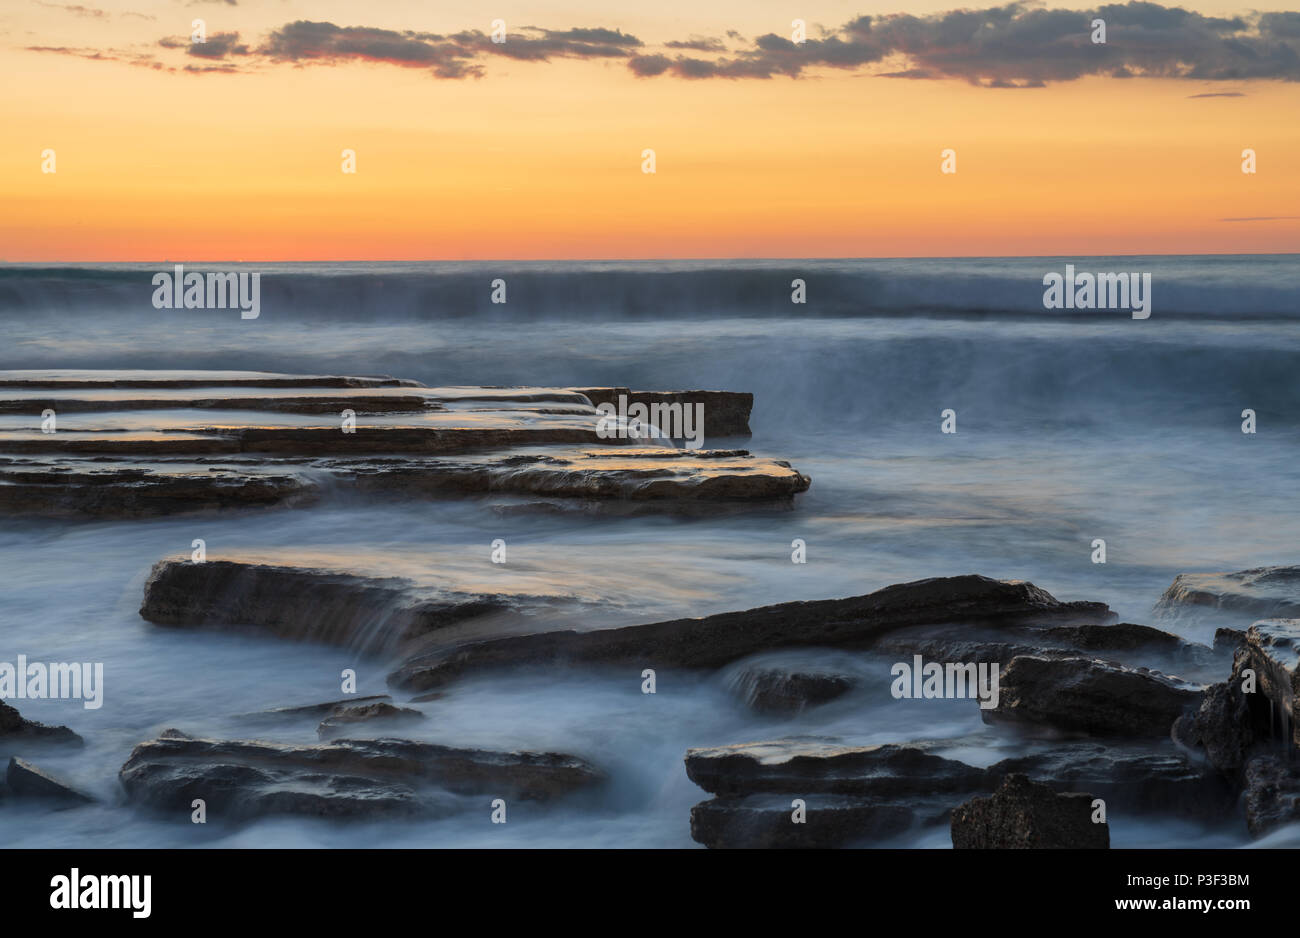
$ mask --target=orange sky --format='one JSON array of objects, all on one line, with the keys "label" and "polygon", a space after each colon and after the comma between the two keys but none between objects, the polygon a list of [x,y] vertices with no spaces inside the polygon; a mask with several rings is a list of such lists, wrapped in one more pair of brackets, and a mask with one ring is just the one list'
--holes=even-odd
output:
[{"label": "orange sky", "polygon": [[[193,74],[172,70],[196,59],[156,47],[159,37],[188,35],[191,18],[203,16],[209,33],[238,30],[246,43],[295,18],[443,33],[491,28],[481,4],[270,3],[255,7],[161,1],[86,4],[100,16],[32,0],[16,0],[3,12],[0,174],[0,259],[11,261],[911,256],[1288,252],[1300,249],[1300,83],[1274,80],[1212,82],[1183,79],[1086,77],[1023,90],[978,87],[957,78],[926,81],[878,77],[870,69],[807,71],[795,80],[637,78],[622,59],[490,60],[480,78],[437,79],[427,70],[371,61],[301,66],[257,60],[236,74]],[[661,4],[652,15],[633,4],[574,4],[542,8],[507,4],[490,16],[551,29],[600,26],[636,34],[651,54],[673,37],[789,31],[789,4]],[[947,11],[955,4],[826,3],[803,13],[809,22],[837,26],[859,13]],[[957,150],[957,174],[940,174],[940,150]],[[1258,174],[1241,173],[1241,150],[1258,152]],[[357,151],[356,175],[339,170],[344,147]],[[641,150],[657,153],[657,173],[641,173]],[[41,172],[41,152],[55,149],[57,173]],[[129,64],[130,55],[147,55],[163,68]],[[34,45],[80,50],[81,55],[27,50]],[[1237,10],[1218,3],[1196,9],[1221,14]],[[1192,98],[1206,92],[1238,92],[1242,97]]]}]

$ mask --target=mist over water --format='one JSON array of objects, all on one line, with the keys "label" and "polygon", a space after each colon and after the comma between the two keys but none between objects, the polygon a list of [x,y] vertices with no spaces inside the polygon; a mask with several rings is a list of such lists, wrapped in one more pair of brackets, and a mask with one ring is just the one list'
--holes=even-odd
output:
[{"label": "mist over water", "polygon": [[[973,701],[893,700],[886,661],[863,655],[857,664],[881,676],[841,699],[791,718],[752,715],[726,689],[726,675],[660,674],[657,695],[641,695],[639,674],[592,669],[472,679],[451,686],[411,735],[450,744],[550,749],[582,755],[609,771],[613,782],[603,794],[547,812],[520,806],[505,825],[483,824],[485,815],[400,825],[272,820],[234,828],[153,819],[118,806],[116,774],[132,746],[171,725],[191,734],[250,735],[236,713],[339,698],[338,672],[356,667],[360,694],[382,693],[390,662],[341,649],[149,625],[137,613],[149,566],[204,537],[212,554],[332,552],[382,567],[388,558],[487,557],[492,539],[506,537],[514,561],[563,572],[600,566],[604,586],[623,603],[608,625],[859,594],[905,580],[968,573],[1029,580],[1060,598],[1106,601],[1124,621],[1152,623],[1151,607],[1176,574],[1300,562],[1300,305],[1295,258],[1069,258],[1079,269],[1153,271],[1152,318],[1105,312],[1068,316],[1042,309],[1042,274],[1063,269],[1066,259],[625,264],[248,266],[263,272],[261,318],[243,322],[236,310],[153,310],[150,265],[88,269],[0,267],[1,368],[219,369],[393,375],[434,385],[485,384],[754,391],[753,439],[720,441],[789,461],[814,481],[793,505],[704,518],[502,514],[499,498],[409,503],[337,497],[313,508],[125,522],[8,521],[0,531],[0,611],[6,638],[0,660],[104,661],[105,706],[92,712],[75,701],[23,701],[23,716],[76,729],[87,749],[39,759],[108,803],[90,809],[47,813],[0,803],[0,824],[10,845],[471,846],[690,846],[688,808],[707,796],[684,776],[685,749],[810,732],[869,744],[981,734],[991,763],[1012,743],[985,729]],[[1112,816],[1116,846],[1218,846],[1245,842],[1244,829]],[[283,740],[315,741],[315,720],[262,733]],[[903,838],[911,846],[948,846],[944,829]],[[509,304],[489,305],[491,279],[508,280]],[[792,278],[808,281],[808,305],[788,303]],[[791,539],[807,541],[808,564],[790,563]],[[1092,539],[1107,540],[1107,564],[1090,562]],[[943,409],[956,410],[958,433],[939,433]],[[1259,433],[1241,433],[1242,409],[1256,410]]]}]

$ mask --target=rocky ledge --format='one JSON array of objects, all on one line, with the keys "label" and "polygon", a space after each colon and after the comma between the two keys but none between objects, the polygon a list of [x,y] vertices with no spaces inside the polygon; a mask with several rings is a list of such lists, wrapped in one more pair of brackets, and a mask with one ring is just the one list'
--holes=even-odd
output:
[{"label": "rocky ledge", "polygon": [[583,760],[563,754],[539,752],[503,752],[455,748],[401,739],[337,740],[327,744],[303,746],[256,741],[200,739],[173,732],[135,747],[118,776],[131,802],[159,812],[169,812],[188,820],[194,799],[203,799],[209,818],[237,821],[265,815],[290,814],[323,817],[364,817],[417,814],[442,816],[474,808],[488,809],[484,797],[523,801],[547,801],[600,785],[604,774]]},{"label": "rocky ledge", "polygon": [[746,435],[753,395],[724,391],[630,392],[623,388],[429,387],[390,377],[308,376],[223,372],[0,372],[0,515],[135,517],[239,507],[293,506],[308,503],[337,487],[401,497],[452,497],[468,495],[518,495],[662,505],[678,502],[787,501],[810,486],[809,479],[783,461],[752,456],[747,451],[700,449],[704,438],[691,435],[695,449],[677,449],[671,440],[651,439],[627,423],[613,423],[593,405],[629,395],[634,402],[671,407],[703,406],[709,437]]}]

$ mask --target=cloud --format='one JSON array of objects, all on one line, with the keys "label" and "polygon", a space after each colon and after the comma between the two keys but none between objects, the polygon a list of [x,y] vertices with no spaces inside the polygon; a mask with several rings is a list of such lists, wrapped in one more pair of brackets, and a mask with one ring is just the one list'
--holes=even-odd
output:
[{"label": "cloud", "polygon": [[700,37],[694,36],[687,40],[675,40],[664,43],[665,48],[688,50],[702,52],[726,52],[726,47],[722,40],[714,37]]},{"label": "cloud", "polygon": [[605,28],[576,28],[557,31],[528,26],[508,33],[504,42],[494,42],[489,34],[476,30],[447,35],[413,31],[398,31],[367,27],[342,27],[329,22],[300,21],[289,23],[273,31],[255,52],[274,61],[338,63],[350,60],[380,62],[406,67],[428,68],[440,78],[459,78],[483,74],[480,60],[488,56],[544,62],[554,58],[626,58],[643,43],[633,35]]},{"label": "cloud", "polygon": [[194,42],[186,38],[167,38],[160,40],[158,44],[164,48],[173,49],[185,49],[188,55],[210,59],[224,58],[228,55],[246,56],[250,54],[249,46],[239,42],[240,34],[235,32],[209,34],[204,42]]},{"label": "cloud", "polygon": [[56,9],[60,9],[78,16],[102,18],[108,15],[106,11],[81,5],[73,5],[44,2],[44,0],[34,0],[40,5],[49,8]]},{"label": "cloud", "polygon": [[1264,222],[1294,220],[1300,220],[1300,216],[1266,216],[1238,217],[1220,218],[1219,221],[1224,222]]},{"label": "cloud", "polygon": [[[1158,77],[1206,82],[1272,79],[1300,82],[1300,12],[1257,13],[1220,17],[1138,0],[1085,10],[1048,9],[1028,0],[979,9],[960,9],[920,16],[905,13],[858,17],[798,44],[773,32],[748,40],[731,30],[722,38],[694,35],[649,49],[634,35],[603,27],[580,27],[558,30],[529,26],[510,30],[502,43],[479,29],[446,34],[297,20],[274,29],[257,42],[241,42],[239,32],[217,33],[201,44],[173,38],[159,41],[164,49],[184,50],[188,57],[223,62],[222,72],[236,68],[229,60],[326,66],[364,61],[424,70],[437,78],[460,79],[484,75],[492,58],[531,62],[571,59],[623,61],[633,74],[643,78],[672,77],[689,80],[794,78],[824,70],[838,70],[901,80],[962,80],[988,88],[1034,88],[1093,75],[1119,78]],[[1106,43],[1091,42],[1094,19],[1106,21]],[[1242,96],[1241,91],[1191,94],[1194,98]],[[201,0],[233,4],[235,0]]]},{"label": "cloud", "polygon": [[1221,98],[1234,98],[1247,96],[1243,93],[1239,92],[1214,92],[1212,93],[1201,93],[1186,96],[1190,99]]},{"label": "cloud", "polygon": [[[1280,12],[1227,17],[1212,16],[1139,0],[1087,10],[1045,9],[1025,1],[974,10],[963,9],[923,16],[904,14],[857,17],[837,29],[799,44],[773,33],[762,36],[727,58],[652,55],[636,57],[627,64],[635,74],[645,77],[668,75],[684,78],[768,78],[779,75],[797,77],[814,68],[856,69],[888,61],[898,64],[879,75],[920,80],[958,79],[989,87],[1032,87],[1094,75],[1125,78],[1142,76],[1209,81],[1265,79],[1300,80],[1300,12]],[[1106,43],[1091,42],[1092,20],[1106,21]]]}]

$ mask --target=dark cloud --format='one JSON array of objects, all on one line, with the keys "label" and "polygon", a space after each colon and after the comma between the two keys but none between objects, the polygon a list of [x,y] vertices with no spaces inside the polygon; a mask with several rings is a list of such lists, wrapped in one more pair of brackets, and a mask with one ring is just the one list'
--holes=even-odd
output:
[{"label": "dark cloud", "polygon": [[[775,33],[759,36],[748,48],[724,58],[643,56],[628,63],[635,74],[646,76],[669,74],[684,78],[797,76],[812,68],[850,69],[896,59],[901,66],[884,73],[890,77],[920,79],[955,78],[990,87],[1041,87],[1046,83],[1096,75],[1125,78],[1143,76],[1216,81],[1259,79],[1300,80],[1300,13],[1284,12],[1228,17],[1209,16],[1175,7],[1137,0],[1085,10],[1044,9],[1024,1],[976,10],[964,9],[924,16],[905,14],[860,17],[801,45]],[[1092,20],[1106,21],[1106,43],[1091,42]]]},{"label": "dark cloud", "polygon": [[239,32],[228,32],[209,35],[203,43],[194,42],[186,38],[166,38],[158,42],[160,46],[170,49],[185,49],[188,55],[208,59],[220,59],[230,55],[245,56],[250,54],[249,46],[239,42]]},{"label": "dark cloud", "polygon": [[1231,98],[1244,97],[1245,94],[1238,92],[1217,92],[1213,93],[1200,93],[1187,96],[1188,98],[1193,99],[1218,98]]},{"label": "dark cloud", "polygon": [[726,52],[726,47],[721,39],[708,37],[692,37],[687,40],[675,40],[664,43],[666,48],[705,52]]},{"label": "dark cloud", "polygon": [[327,22],[297,21],[274,30],[256,52],[275,61],[336,63],[351,60],[383,62],[400,66],[430,68],[437,77],[460,78],[482,74],[481,58],[491,55],[525,61],[547,61],[553,58],[628,58],[642,43],[637,37],[615,30],[600,28],[576,28],[556,31],[527,26],[507,33],[505,42],[493,42],[489,34],[474,29],[450,35],[411,31],[398,31],[366,27],[343,27]]}]

